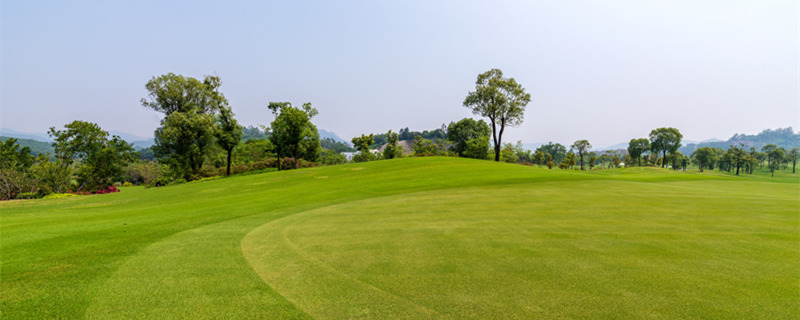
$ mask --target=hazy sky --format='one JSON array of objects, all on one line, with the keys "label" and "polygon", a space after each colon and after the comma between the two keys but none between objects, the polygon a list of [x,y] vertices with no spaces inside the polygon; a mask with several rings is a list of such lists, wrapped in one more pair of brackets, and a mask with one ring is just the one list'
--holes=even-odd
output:
[{"label": "hazy sky", "polygon": [[532,97],[521,126],[507,130],[505,141],[569,143],[584,138],[598,146],[646,136],[653,127],[676,126],[687,139],[727,138],[736,133],[756,133],[767,128],[800,127],[798,47],[798,1],[319,1],[286,1],[279,3],[220,1],[2,1],[2,115],[0,126],[26,132],[39,132],[77,120],[96,122],[103,128],[151,137],[162,115],[143,108],[138,100],[147,94],[143,86],[152,77],[170,72],[200,78],[207,74],[218,74],[223,80],[222,90],[243,125],[268,124],[273,120],[266,107],[269,101],[311,102],[320,112],[314,123],[347,139],[362,133],[393,131],[407,126],[414,130],[432,129],[473,114],[461,104],[480,73],[496,67],[522,84]]}]

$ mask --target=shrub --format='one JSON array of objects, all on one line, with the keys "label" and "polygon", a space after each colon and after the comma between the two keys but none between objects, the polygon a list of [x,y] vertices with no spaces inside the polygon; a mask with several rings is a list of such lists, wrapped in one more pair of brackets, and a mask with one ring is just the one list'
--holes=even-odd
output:
[{"label": "shrub", "polygon": [[250,165],[250,169],[253,170],[260,170],[268,168],[273,168],[276,166],[276,162],[272,159],[262,159],[264,160],[259,160],[251,163]]},{"label": "shrub", "polygon": [[165,169],[160,165],[151,161],[141,161],[130,164],[125,170],[125,174],[126,180],[139,184],[149,185],[156,182],[165,175],[161,172]]},{"label": "shrub", "polygon": [[28,194],[41,193],[42,190],[39,188],[40,181],[22,170],[6,169],[0,169],[0,200],[17,199],[20,194]]},{"label": "shrub", "polygon": [[44,199],[58,199],[63,198],[74,197],[78,196],[78,195],[70,193],[52,193],[54,194],[50,194],[44,197]]},{"label": "shrub", "polygon": [[[231,168],[231,174],[246,172],[254,169],[245,164],[238,164],[236,165],[232,165]],[[220,168],[219,173],[219,175],[225,175],[227,169],[225,168]]]},{"label": "shrub", "polygon": [[157,187],[169,185],[170,181],[169,179],[165,177],[161,177],[161,178],[152,181],[148,184],[147,184],[146,188]]},{"label": "shrub", "polygon": [[121,191],[114,186],[107,186],[109,187],[99,189],[92,192],[92,194],[105,194],[118,192]]},{"label": "shrub", "polygon": [[78,195],[70,193],[52,193],[54,194],[50,194],[44,197],[44,199],[58,199],[63,198],[74,197],[78,196]]},{"label": "shrub", "polygon": [[195,176],[194,174],[191,180],[195,180],[218,175],[220,169],[224,172],[225,168],[217,168],[218,167],[210,166],[205,166],[199,170]]},{"label": "shrub", "polygon": [[19,193],[16,197],[16,199],[39,199],[43,197],[43,195],[39,193],[23,192],[25,193]]},{"label": "shrub", "polygon": [[133,186],[133,184],[129,182],[124,182],[122,185],[122,187],[129,187]]},{"label": "shrub", "polygon": [[180,178],[175,180],[170,184],[176,185],[188,183],[187,182],[185,179],[181,178]]},{"label": "shrub", "polygon": [[187,183],[194,183],[207,181],[211,181],[216,180],[222,178],[222,176],[212,176],[214,177],[209,177],[196,180],[194,180]]}]

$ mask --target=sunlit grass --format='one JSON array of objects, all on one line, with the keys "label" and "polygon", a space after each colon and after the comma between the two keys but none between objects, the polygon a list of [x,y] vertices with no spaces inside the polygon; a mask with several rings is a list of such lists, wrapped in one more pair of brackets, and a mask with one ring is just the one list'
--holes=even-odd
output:
[{"label": "sunlit grass", "polygon": [[337,318],[558,318],[788,318],[796,314],[800,283],[795,264],[800,260],[799,182],[796,176],[781,171],[773,180],[759,171],[751,177],[714,172],[675,172],[654,168],[632,168],[593,172],[537,168],[464,159],[416,158],[228,178],[214,181],[152,189],[126,188],[119,194],[0,203],[1,302],[2,318]]}]

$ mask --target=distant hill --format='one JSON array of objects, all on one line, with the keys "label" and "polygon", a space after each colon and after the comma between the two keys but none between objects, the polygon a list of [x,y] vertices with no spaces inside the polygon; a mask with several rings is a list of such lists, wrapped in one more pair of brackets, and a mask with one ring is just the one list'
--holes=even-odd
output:
[{"label": "distant hill", "polygon": [[800,147],[800,133],[795,133],[791,127],[774,129],[766,129],[755,135],[739,134],[735,134],[726,141],[708,141],[697,143],[686,143],[679,149],[683,154],[688,155],[695,151],[698,147],[710,147],[727,149],[732,145],[736,146],[741,145],[748,147],[754,147],[757,149],[769,144],[773,144],[788,150],[793,148]]},{"label": "distant hill", "polygon": [[[31,150],[31,154],[35,155],[42,154],[46,154],[48,153],[52,155],[54,154],[54,148],[50,142],[46,142],[30,139],[26,139],[16,138],[18,139],[17,143],[22,147],[29,147]],[[0,136],[0,141],[3,142],[10,138],[15,138],[17,137]]]},{"label": "distant hill", "polygon": [[133,144],[134,148],[138,150],[148,148],[154,145],[155,144],[154,139],[151,139],[147,140],[139,140],[133,141],[125,140]]},{"label": "distant hill", "polygon": [[0,128],[0,136],[16,138],[21,139],[26,139],[47,142],[53,141],[45,132],[44,134],[40,133],[32,133],[15,131],[15,130],[7,128]]},{"label": "distant hill", "polygon": [[348,146],[352,146],[351,141],[346,140],[340,137],[336,134],[332,132],[324,130],[325,129],[318,129],[319,134],[320,136],[320,140],[327,138],[333,139],[333,140],[347,144]]},{"label": "distant hill", "polygon": [[[21,132],[6,128],[0,128],[0,136],[4,137],[3,140],[9,137],[20,139],[20,145],[27,146],[22,144],[24,139],[26,144],[32,144],[36,142],[40,142],[50,146],[52,139],[46,134]],[[135,149],[141,149],[149,147],[154,144],[153,138],[141,137],[129,133],[118,131],[110,131],[109,135],[116,135],[128,142],[133,144]],[[27,145],[33,150],[35,149],[31,145]],[[52,154],[52,148],[49,149]]]}]

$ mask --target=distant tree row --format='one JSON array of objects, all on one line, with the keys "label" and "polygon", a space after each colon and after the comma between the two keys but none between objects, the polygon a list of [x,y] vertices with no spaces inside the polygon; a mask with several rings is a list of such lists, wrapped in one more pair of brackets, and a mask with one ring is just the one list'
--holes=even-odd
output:
[{"label": "distant tree row", "polygon": [[733,172],[737,175],[742,171],[751,175],[756,167],[763,167],[765,162],[773,177],[776,170],[780,170],[782,165],[785,170],[791,162],[792,168],[792,173],[796,173],[796,165],[797,161],[800,156],[800,148],[793,148],[788,151],[773,144],[763,146],[759,152],[755,147],[750,147],[748,151],[744,145],[736,146],[731,146],[726,150],[720,148],[704,147],[698,148],[693,155],[693,162],[698,165],[701,172],[705,169],[713,170],[715,167],[722,171]]},{"label": "distant tree row", "polygon": [[[227,99],[220,91],[222,80],[217,76],[206,76],[201,80],[171,73],[152,78],[145,86],[149,95],[141,100],[143,107],[160,112],[164,116],[155,132],[155,145],[136,153],[129,143],[109,134],[94,123],[75,121],[65,125],[63,129],[50,128],[54,155],[44,154],[34,157],[31,148],[20,146],[17,139],[7,139],[0,144],[0,200],[59,192],[94,192],[108,188],[115,182],[156,185],[182,182],[224,174],[271,168],[284,169],[345,163],[347,159],[342,153],[357,150],[351,161],[358,162],[399,158],[407,156],[453,156],[568,169],[577,167],[581,170],[627,166],[660,166],[684,171],[692,162],[702,170],[716,168],[737,174],[741,171],[752,174],[755,168],[765,164],[772,173],[791,164],[794,173],[800,149],[794,148],[788,151],[773,144],[766,145],[759,151],[752,147],[748,151],[743,144],[726,149],[701,147],[688,157],[679,151],[683,137],[678,129],[666,127],[652,130],[647,138],[632,138],[626,150],[594,152],[588,139],[576,140],[568,149],[563,145],[551,142],[532,151],[524,148],[521,142],[514,144],[501,142],[506,129],[521,124],[531,96],[514,78],[506,78],[498,68],[477,75],[474,91],[469,91],[462,105],[489,121],[465,118],[433,130],[412,131],[407,127],[394,132],[364,135],[352,138],[353,146],[327,138],[320,141],[319,132],[311,120],[319,113],[309,102],[297,108],[288,102],[269,102],[267,106],[275,118],[268,127],[240,126]],[[762,136],[786,136],[786,130],[762,132]]]}]

